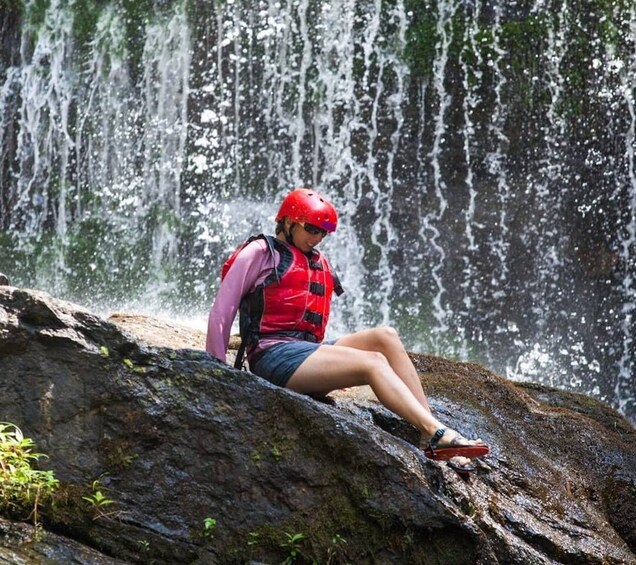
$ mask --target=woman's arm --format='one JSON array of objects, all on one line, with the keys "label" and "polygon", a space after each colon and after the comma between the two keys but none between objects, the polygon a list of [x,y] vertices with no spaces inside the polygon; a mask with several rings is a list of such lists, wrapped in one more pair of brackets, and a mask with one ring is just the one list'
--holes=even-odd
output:
[{"label": "woman's arm", "polygon": [[244,295],[254,290],[265,278],[271,271],[276,262],[270,253],[266,243],[263,239],[257,239],[246,246],[237,256],[219,287],[215,300],[209,314],[206,344],[206,351],[222,361],[226,362],[227,349],[232,325],[241,301]]}]

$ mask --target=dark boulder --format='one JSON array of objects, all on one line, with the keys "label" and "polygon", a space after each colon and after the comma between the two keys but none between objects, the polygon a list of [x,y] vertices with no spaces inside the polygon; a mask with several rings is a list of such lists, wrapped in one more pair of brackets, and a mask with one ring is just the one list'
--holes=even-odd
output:
[{"label": "dark boulder", "polygon": [[43,535],[32,526],[24,523],[16,522],[0,518],[0,563],[15,565],[69,564],[96,565],[125,565],[124,561],[112,558],[67,537],[63,537],[50,532]]},{"label": "dark boulder", "polygon": [[[423,355],[413,356],[434,409],[468,435],[481,435],[493,448],[477,475],[466,482],[445,466],[422,457],[414,429],[355,389],[319,401],[274,387],[250,373],[233,370],[198,349],[179,349],[184,340],[174,338],[172,348],[154,347],[150,320],[143,338],[87,311],[39,292],[0,287],[0,403],[2,419],[18,424],[50,458],[46,463],[62,483],[54,504],[42,509],[45,531],[80,542],[110,557],[133,563],[279,563],[298,550],[298,563],[635,563],[636,433],[632,426],[614,410],[585,396],[505,380],[476,365]],[[85,501],[97,490],[114,503],[103,507]],[[6,537],[0,545],[13,551],[12,540]]]}]

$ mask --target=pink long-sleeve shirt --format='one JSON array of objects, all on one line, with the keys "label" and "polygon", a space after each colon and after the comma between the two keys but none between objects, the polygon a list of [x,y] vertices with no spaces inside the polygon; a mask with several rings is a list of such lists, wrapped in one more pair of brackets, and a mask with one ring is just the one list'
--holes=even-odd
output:
[{"label": "pink long-sleeve shirt", "polygon": [[[246,294],[254,291],[280,262],[280,253],[275,249],[273,257],[270,252],[266,241],[262,239],[256,239],[243,248],[239,253],[221,283],[212,307],[209,314],[206,344],[206,351],[222,361],[226,362],[227,349],[232,326],[242,298]],[[283,338],[259,341],[257,349],[261,350],[278,342],[287,340]]]}]

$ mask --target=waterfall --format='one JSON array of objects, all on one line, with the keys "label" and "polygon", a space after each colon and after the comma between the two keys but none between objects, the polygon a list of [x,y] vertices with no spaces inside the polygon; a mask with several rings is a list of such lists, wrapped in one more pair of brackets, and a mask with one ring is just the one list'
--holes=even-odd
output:
[{"label": "waterfall", "polygon": [[[365,280],[372,281],[373,296],[355,292],[346,294],[343,308],[334,311],[334,328],[391,321],[390,298],[393,291],[391,256],[398,237],[390,220],[393,195],[395,156],[399,150],[407,68],[398,56],[404,44],[407,19],[402,2],[397,2],[387,14],[382,1],[370,2],[365,7],[351,0],[343,0],[324,5],[300,1],[283,6],[280,2],[260,2],[258,24],[245,26],[245,11],[235,2],[222,7],[216,16],[217,29],[212,50],[216,53],[204,75],[206,81],[197,94],[200,117],[190,124],[198,134],[196,155],[190,157],[201,165],[194,171],[222,189],[200,195],[204,209],[222,215],[229,212],[221,224],[232,227],[221,242],[207,238],[206,257],[219,247],[227,254],[253,231],[271,231],[276,202],[293,186],[322,186],[341,212],[341,230],[325,244],[326,251],[343,249],[338,266],[340,276],[354,288],[364,288]],[[368,241],[377,257],[372,270],[364,265],[365,245],[357,239],[356,215],[360,213],[363,206],[371,227]],[[378,150],[381,121],[394,121],[386,149]],[[382,36],[382,25],[395,28],[392,51],[383,46],[389,40]],[[248,53],[263,52],[262,64],[255,71],[244,68],[255,63]],[[357,95],[356,63],[362,67],[363,96]],[[240,199],[246,218],[230,204],[227,209],[223,201]],[[270,203],[254,214],[253,195]],[[255,147],[252,139],[258,136],[264,145]],[[245,185],[254,186],[252,191],[245,191]],[[231,79],[234,90],[226,88]]]},{"label": "waterfall", "polygon": [[91,10],[75,0],[24,1],[0,13],[0,243],[0,269],[21,285],[38,287],[104,312],[121,309],[204,320],[213,297],[221,263],[247,236],[271,230],[279,201],[290,188],[314,185],[332,199],[340,212],[340,228],[321,245],[348,291],[335,301],[329,337],[377,324],[396,325],[409,349],[480,362],[509,377],[593,394],[635,419],[636,199],[636,106],[636,8],[621,4],[590,7],[579,0],[536,0],[522,5],[503,1],[272,0],[212,2],[172,0],[135,4],[118,0],[105,0]]},{"label": "waterfall", "polygon": [[[575,330],[569,343],[556,343],[551,330],[554,326],[566,328],[570,326],[566,310],[568,306],[563,296],[569,292],[564,286],[566,269],[564,263],[570,235],[560,230],[560,222],[563,215],[563,190],[569,181],[560,158],[561,153],[560,146],[566,137],[566,124],[559,112],[564,90],[564,77],[561,67],[567,50],[568,14],[568,2],[564,0],[547,25],[545,60],[546,64],[540,79],[545,85],[548,99],[545,121],[542,125],[543,143],[537,150],[538,170],[529,184],[536,202],[541,203],[542,213],[529,227],[526,241],[528,246],[542,244],[542,252],[534,261],[535,274],[529,291],[532,297],[532,304],[538,338],[526,355],[520,357],[515,367],[508,371],[508,376],[545,373],[546,365],[552,365],[555,356],[571,358],[573,363],[584,361]],[[548,377],[543,379],[546,384],[555,385],[568,371],[566,362],[550,372]],[[545,9],[544,1],[540,0],[532,7],[532,13],[540,15]],[[574,311],[568,315],[577,316]]]},{"label": "waterfall", "polygon": [[[621,325],[622,337],[620,351],[619,372],[614,391],[614,397],[617,401],[618,407],[623,413],[631,414],[636,404],[634,393],[634,383],[636,372],[635,337],[636,285],[633,267],[636,262],[636,177],[634,148],[636,144],[636,111],[634,98],[636,90],[636,9],[632,6],[629,12],[629,58],[626,65],[619,64],[620,85],[619,93],[628,109],[629,123],[625,138],[625,157],[629,182],[627,186],[627,198],[628,206],[625,220],[621,231],[619,251],[622,263],[633,268],[623,279],[620,287],[624,300],[621,313],[622,317]],[[610,61],[617,61],[612,50],[608,53]]]},{"label": "waterfall", "polygon": [[[474,313],[474,296],[480,292],[478,277],[473,258],[478,249],[474,228],[476,220],[476,206],[478,193],[475,186],[475,173],[473,169],[472,156],[474,152],[475,136],[475,124],[473,116],[481,101],[476,85],[480,85],[484,75],[478,68],[484,62],[480,60],[476,71],[471,64],[470,57],[474,55],[480,57],[477,40],[479,30],[478,19],[482,10],[482,2],[476,1],[467,23],[464,34],[464,49],[460,57],[462,80],[462,86],[465,92],[462,104],[463,120],[463,152],[466,170],[465,185],[468,192],[468,198],[463,216],[464,220],[464,251],[462,257],[463,266],[461,287],[463,296],[460,308],[460,316],[464,319],[469,319]],[[465,324],[460,324],[459,329],[461,340],[459,351],[460,357],[464,359],[468,358],[468,346],[469,340],[468,329]]]},{"label": "waterfall", "polygon": [[[442,174],[440,161],[442,150],[442,146],[446,140],[446,114],[451,103],[450,96],[445,85],[446,66],[448,62],[449,48],[453,38],[452,19],[458,7],[459,2],[440,2],[438,6],[437,33],[440,39],[436,47],[437,51],[433,71],[433,87],[438,100],[438,107],[434,121],[433,145],[430,155],[433,172],[433,190],[435,197],[436,207],[432,207],[422,218],[420,236],[423,241],[427,241],[434,253],[434,263],[431,269],[431,275],[434,281],[436,290],[432,301],[436,323],[434,330],[438,335],[445,336],[449,330],[447,319],[449,315],[448,307],[444,305],[445,288],[441,272],[446,261],[446,253],[443,247],[439,242],[440,234],[437,224],[443,220],[447,206],[446,193],[447,187]],[[439,349],[439,342],[435,338],[433,345]]]}]

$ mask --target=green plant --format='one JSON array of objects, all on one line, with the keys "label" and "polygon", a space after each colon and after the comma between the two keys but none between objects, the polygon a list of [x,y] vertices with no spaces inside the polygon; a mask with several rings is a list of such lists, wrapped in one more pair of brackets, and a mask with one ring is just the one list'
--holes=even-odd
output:
[{"label": "green plant", "polygon": [[106,518],[111,518],[118,513],[116,512],[107,512],[105,508],[115,503],[115,501],[109,498],[102,492],[103,486],[98,478],[92,482],[92,494],[82,497],[82,499],[88,502],[95,512],[94,520],[96,520],[101,517]]},{"label": "green plant", "polygon": [[344,552],[344,546],[347,542],[345,538],[340,535],[341,534],[336,533],[331,541],[331,545],[328,549],[327,555],[328,555],[327,561],[327,565],[329,565],[332,563],[346,563]]},{"label": "green plant", "polygon": [[288,555],[284,561],[282,565],[290,565],[294,562],[297,557],[302,555],[300,547],[303,539],[305,539],[305,535],[301,533],[292,534],[285,532],[286,540],[279,545],[288,551]]},{"label": "green plant", "polygon": [[39,506],[44,500],[50,498],[59,484],[52,471],[36,470],[30,465],[46,455],[32,451],[34,444],[33,440],[25,437],[20,429],[15,424],[3,422],[0,425],[0,509],[11,513],[24,511],[28,512],[27,519],[32,518],[35,526],[39,527]]},{"label": "green plant", "polygon": [[248,533],[248,538],[247,545],[251,547],[257,545],[259,541],[260,536],[260,532],[253,531]]},{"label": "green plant", "polygon": [[141,545],[145,552],[148,552],[150,548],[150,542],[147,540],[143,540],[141,539],[137,542]]},{"label": "green plant", "polygon": [[249,562],[253,561],[253,555],[254,551],[259,544],[261,535],[259,531],[252,531],[248,533],[247,540],[247,545],[249,549]]},{"label": "green plant", "polygon": [[203,536],[211,540],[214,536],[214,533],[216,529],[217,523],[216,519],[210,517],[206,517],[203,522]]}]

